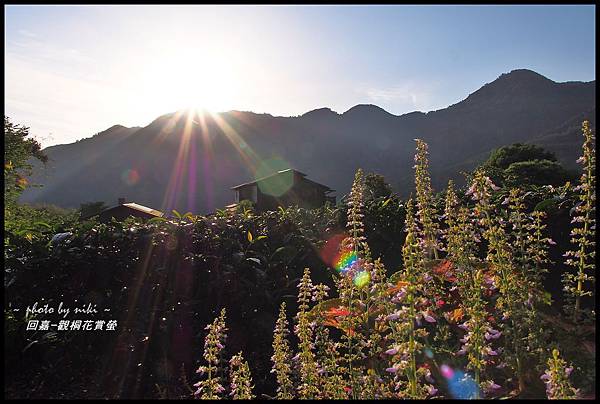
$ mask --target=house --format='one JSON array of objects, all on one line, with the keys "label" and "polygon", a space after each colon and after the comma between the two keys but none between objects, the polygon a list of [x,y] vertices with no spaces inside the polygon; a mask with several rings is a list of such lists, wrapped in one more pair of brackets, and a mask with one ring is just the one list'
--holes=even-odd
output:
[{"label": "house", "polygon": [[99,213],[98,221],[105,223],[110,222],[113,217],[119,221],[125,220],[126,218],[131,216],[148,219],[156,217],[163,217],[163,212],[135,203],[126,203],[124,198],[119,198],[118,203],[116,206],[106,209]]},{"label": "house", "polygon": [[323,206],[327,202],[334,204],[336,203],[335,196],[327,195],[334,191],[328,187],[308,179],[305,174],[293,169],[286,169],[256,180],[236,186],[231,189],[235,191],[235,202],[238,203],[244,200],[249,200],[253,203],[256,210],[261,211],[275,210],[280,206],[290,206],[295,205],[305,208],[317,208]]}]

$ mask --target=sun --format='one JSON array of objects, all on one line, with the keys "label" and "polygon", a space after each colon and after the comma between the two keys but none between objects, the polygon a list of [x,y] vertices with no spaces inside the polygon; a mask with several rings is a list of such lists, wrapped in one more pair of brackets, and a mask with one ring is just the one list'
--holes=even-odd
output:
[{"label": "sun", "polygon": [[145,73],[147,85],[151,86],[149,93],[153,95],[146,101],[155,108],[159,104],[164,111],[188,109],[219,112],[231,109],[235,98],[235,90],[239,77],[232,64],[221,52],[181,49],[169,51],[154,63],[145,69]]}]

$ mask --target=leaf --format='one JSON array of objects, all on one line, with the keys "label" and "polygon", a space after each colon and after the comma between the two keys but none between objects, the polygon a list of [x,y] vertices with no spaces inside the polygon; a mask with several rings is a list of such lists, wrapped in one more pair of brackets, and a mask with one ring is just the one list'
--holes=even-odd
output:
[{"label": "leaf", "polygon": [[253,241],[253,237],[252,233],[248,230],[247,234],[247,238],[250,243],[254,242]]},{"label": "leaf", "polygon": [[385,292],[388,294],[394,294],[398,292],[405,286],[409,285],[409,283],[404,281],[399,280],[399,281],[396,282],[395,286],[394,286],[390,288]]},{"label": "leaf", "polygon": [[328,310],[342,306],[342,300],[339,298],[332,298],[334,299],[329,299],[322,302],[316,306],[311,309],[307,314],[308,319],[311,321],[315,319],[320,312],[328,311]]},{"label": "leaf", "polygon": [[261,262],[258,258],[250,257],[251,258],[246,258],[247,261],[251,261],[256,263],[260,265],[261,263]]},{"label": "leaf", "polygon": [[13,284],[16,280],[16,276],[13,276],[7,283],[6,280],[6,276],[5,279],[5,288],[7,288]]},{"label": "leaf", "polygon": [[398,271],[389,276],[388,281],[390,283],[396,284],[402,277],[403,275],[403,271],[401,270],[402,271]]},{"label": "leaf", "polygon": [[257,268],[254,268],[254,269],[261,277],[266,278],[267,274],[263,271]]},{"label": "leaf", "polygon": [[258,237],[257,236],[256,241],[267,238],[267,236],[263,235],[262,235]]},{"label": "leaf", "polygon": [[25,347],[22,351],[22,353],[26,351],[28,349],[33,345],[37,343],[38,341],[39,340],[35,340],[33,341],[26,346]]},{"label": "leaf", "polygon": [[48,332],[44,334],[42,338],[45,339],[50,340],[55,339],[58,334],[56,333],[58,332]]},{"label": "leaf", "polygon": [[464,313],[462,308],[458,308],[453,310],[449,317],[453,322],[457,322],[461,320],[463,317]]},{"label": "leaf", "polygon": [[43,226],[49,229],[53,228],[48,224],[44,222],[35,222],[34,225],[38,225]]},{"label": "leaf", "polygon": [[381,206],[382,208],[386,206],[390,203],[391,199],[392,198],[388,198],[387,200],[383,202]]},{"label": "leaf", "polygon": [[447,272],[453,268],[453,266],[452,262],[448,260],[444,260],[438,265],[434,267],[433,272],[438,275],[445,275]]},{"label": "leaf", "polygon": [[151,219],[147,222],[150,223],[165,222],[169,221],[168,220],[162,217],[155,217]]},{"label": "leaf", "polygon": [[177,210],[173,209],[172,212],[178,219],[181,219],[182,217],[181,215]]}]

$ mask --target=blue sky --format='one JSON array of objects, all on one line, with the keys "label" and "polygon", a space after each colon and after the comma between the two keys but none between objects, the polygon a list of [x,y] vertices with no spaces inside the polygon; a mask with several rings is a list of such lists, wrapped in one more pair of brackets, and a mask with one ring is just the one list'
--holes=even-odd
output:
[{"label": "blue sky", "polygon": [[341,113],[359,103],[376,104],[394,114],[441,109],[457,102],[501,74],[521,67],[533,70],[555,81],[595,81],[595,6],[548,6],[154,6],[5,6],[5,113],[16,123],[26,124],[43,145],[68,143],[103,130],[117,123],[129,126],[144,126],[160,115],[187,107],[203,107],[216,112],[237,109],[287,116],[298,115],[323,106]]}]

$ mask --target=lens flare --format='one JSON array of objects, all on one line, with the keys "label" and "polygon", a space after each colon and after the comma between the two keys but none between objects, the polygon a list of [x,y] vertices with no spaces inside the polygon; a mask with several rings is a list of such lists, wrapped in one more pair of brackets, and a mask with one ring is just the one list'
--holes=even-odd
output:
[{"label": "lens flare", "polygon": [[[356,252],[352,250],[347,250],[345,251],[341,251],[336,262],[335,267],[338,272],[345,275],[349,273],[353,276],[353,281],[356,286],[360,288],[368,284],[370,280],[370,276],[369,272],[357,266],[359,261],[358,262],[358,257]],[[349,270],[353,269],[353,271]]]},{"label": "lens flare", "polygon": [[354,276],[353,280],[356,286],[360,288],[363,287],[369,283],[370,279],[370,275],[368,271],[363,270],[359,272]]},{"label": "lens flare", "polygon": [[355,251],[344,251],[340,253],[340,254],[336,263],[335,267],[337,271],[344,274],[349,271],[353,264],[355,264],[357,260],[357,255]]},{"label": "lens flare", "polygon": [[440,372],[443,377],[447,379],[448,389],[452,397],[456,399],[472,399],[480,397],[479,387],[470,375],[458,370],[454,370],[449,366],[445,364],[440,366]]},{"label": "lens flare", "polygon": [[281,158],[272,158],[261,162],[255,173],[255,179],[262,193],[268,195],[275,197],[280,197],[294,186],[294,173],[291,171],[284,171],[290,169],[290,164]]},{"label": "lens flare", "polygon": [[122,173],[121,177],[122,181],[126,183],[129,186],[135,185],[139,182],[140,176],[137,170],[135,169],[127,169]]},{"label": "lens flare", "polygon": [[340,233],[334,235],[328,239],[325,245],[320,252],[321,259],[329,266],[334,268],[339,273],[345,275],[352,276],[354,284],[359,288],[367,285],[370,281],[370,273],[359,266],[361,261],[359,261],[356,251],[343,247],[344,240],[348,238],[347,234]]},{"label": "lens flare", "polygon": [[445,379],[450,379],[453,377],[454,373],[453,369],[449,366],[445,364],[442,364],[440,368],[440,371],[443,377],[447,378]]},{"label": "lens flare", "polygon": [[323,247],[321,248],[319,253],[320,257],[327,266],[334,268],[336,268],[337,261],[339,254],[340,247],[342,242],[347,235],[343,233],[337,233],[330,236]]}]

